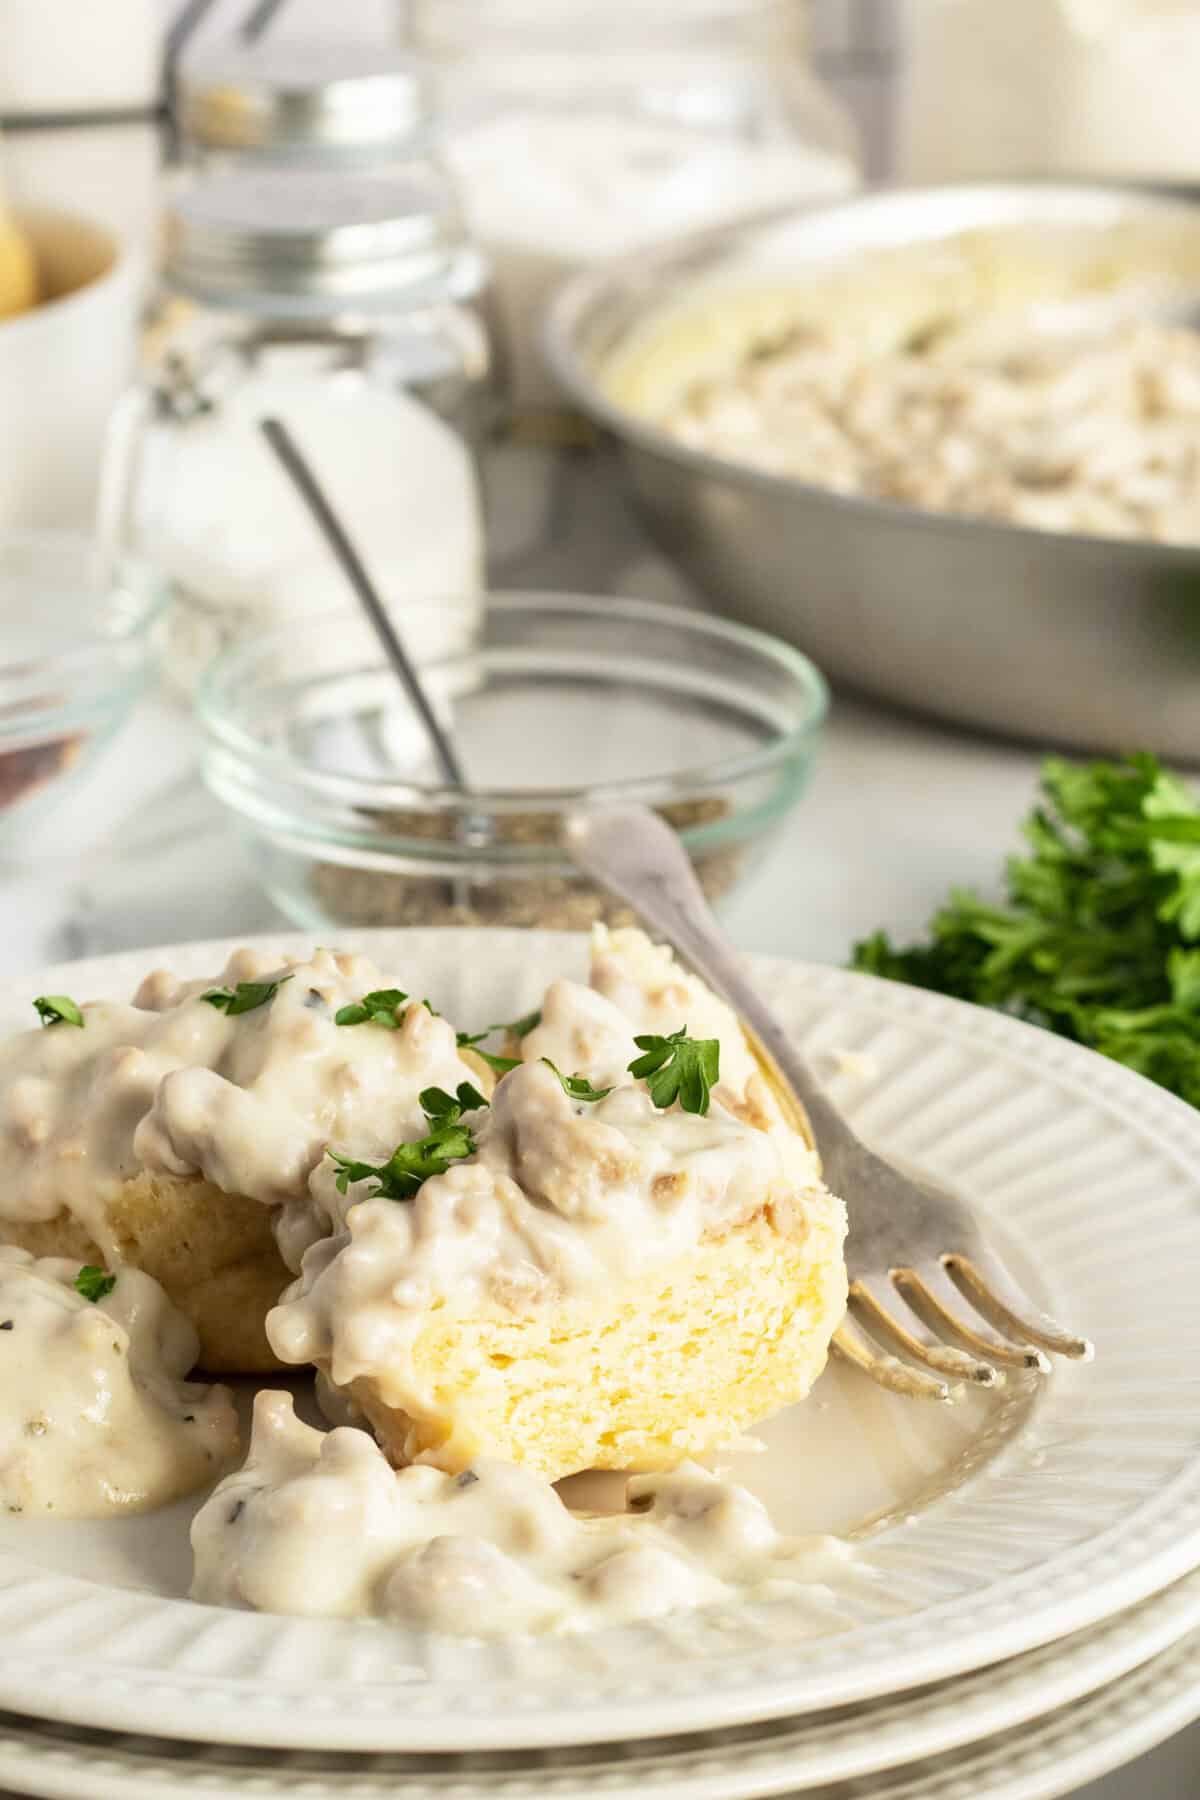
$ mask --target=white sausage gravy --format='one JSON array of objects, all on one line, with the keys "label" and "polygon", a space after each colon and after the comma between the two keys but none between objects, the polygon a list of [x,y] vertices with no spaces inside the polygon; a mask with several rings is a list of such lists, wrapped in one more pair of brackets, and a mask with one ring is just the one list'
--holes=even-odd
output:
[{"label": "white sausage gravy", "polygon": [[[247,1462],[221,1482],[192,1522],[196,1600],[269,1612],[383,1618],[455,1633],[574,1632],[708,1604],[744,1590],[805,1587],[816,1612],[838,1613],[832,1591],[850,1553],[834,1540],[785,1540],[752,1495],[697,1466],[630,1480],[624,1515],[573,1514],[547,1482],[527,1470],[482,1459],[457,1476],[419,1465],[394,1472],[341,1389],[367,1379],[385,1404],[418,1417],[428,1403],[412,1348],[430,1309],[535,1308],[574,1295],[601,1294],[770,1209],[802,1231],[807,1194],[820,1188],[816,1157],[783,1123],[730,1011],[636,932],[600,934],[590,987],[557,981],[488,1104],[466,1106],[470,1150],[396,1199],[340,1172],[336,1157],[375,1166],[430,1133],[429,1090],[491,1085],[461,1052],[454,1027],[418,1001],[397,1005],[384,1022],[337,1023],[337,1016],[388,981],[368,959],[319,951],[305,961],[238,952],[218,978],[185,982],[159,971],[143,981],[131,1004],[87,1003],[81,1028],[65,1020],[0,1045],[0,1138],[13,1178],[0,1194],[0,1221],[46,1220],[67,1208],[111,1257],[106,1202],[141,1171],[206,1179],[273,1209],[283,1259],[299,1274],[267,1321],[271,1345],[284,1361],[319,1364],[322,1401],[337,1427],[325,1434],[297,1421],[287,1394],[260,1393]],[[160,1505],[218,1476],[236,1451],[237,1429],[228,1392],[183,1381],[197,1354],[196,1334],[149,1277],[127,1268],[95,1304],[74,1288],[77,1266],[0,1249],[0,1507],[88,1516]],[[637,1034],[683,1028],[721,1041],[721,1071],[706,1115],[661,1108],[628,1071]],[[242,1009],[211,1002],[249,982],[271,991]],[[545,1059],[609,1092],[582,1099]]]},{"label": "white sausage gravy", "polygon": [[[272,1348],[285,1363],[317,1362],[339,1388],[361,1379],[372,1382],[384,1404],[421,1419],[432,1403],[412,1358],[412,1344],[433,1307],[470,1312],[491,1302],[519,1310],[573,1296],[610,1290],[771,1208],[793,1215],[819,1181],[818,1159],[782,1121],[731,1010],[638,931],[596,932],[590,987],[559,979],[546,992],[539,1022],[520,1043],[521,1066],[500,1078],[490,1105],[469,1115],[475,1153],[429,1179],[403,1204],[375,1195],[371,1182],[341,1183],[332,1161],[317,1166],[308,1184],[314,1208],[328,1223],[266,1325]],[[718,1038],[721,1076],[705,1116],[658,1108],[627,1067],[639,1054],[635,1033],[674,1031],[685,1025],[691,1035]],[[554,1068],[612,1090],[598,1100],[579,1100],[566,1091]]]},{"label": "white sausage gravy", "polygon": [[[397,1029],[336,1025],[336,1012],[385,986],[385,978],[368,958],[319,950],[309,960],[283,959],[244,949],[234,954],[219,978],[185,981],[158,970],[143,980],[131,1004],[97,1001],[82,1006],[83,1028],[63,1022],[19,1034],[0,1046],[0,1144],[8,1174],[0,1196],[0,1221],[48,1220],[66,1210],[81,1222],[110,1262],[118,1253],[106,1220],[106,1204],[121,1184],[145,1170],[184,1177],[199,1173],[224,1190],[282,1209],[277,1224],[283,1258],[298,1269],[301,1251],[325,1225],[310,1209],[307,1183],[330,1143],[354,1145],[355,1155],[388,1154],[396,1142],[427,1130],[417,1095],[430,1085],[454,1086],[479,1075],[459,1057],[454,1028],[419,1002],[408,1006]],[[222,1010],[204,997],[244,982],[279,983],[269,1000],[241,1013]]]},{"label": "white sausage gravy", "polygon": [[510,1464],[483,1461],[456,1477],[418,1464],[395,1473],[367,1432],[344,1426],[324,1434],[296,1420],[289,1395],[264,1391],[257,1397],[251,1449],[244,1468],[225,1479],[196,1516],[191,1533],[196,1567],[191,1596],[202,1602],[268,1612],[337,1617],[373,1616],[441,1632],[485,1637],[510,1633],[573,1632],[649,1618],[727,1598],[736,1590],[806,1589],[816,1626],[838,1620],[837,1585],[852,1570],[850,1550],[834,1538],[787,1539],[776,1533],[758,1500],[693,1463],[671,1473],[630,1479],[626,1514],[589,1516],[571,1513],[548,1482]]},{"label": "white sausage gravy", "polygon": [[438,1412],[412,1351],[419,1332],[435,1307],[469,1313],[493,1303],[521,1312],[571,1296],[602,1294],[686,1253],[708,1234],[720,1235],[768,1208],[793,1215],[818,1180],[815,1158],[795,1133],[758,1131],[713,1100],[706,1116],[663,1110],[628,1076],[599,1102],[573,1099],[547,1064],[532,1061],[501,1077],[490,1105],[468,1115],[476,1153],[426,1180],[410,1200],[374,1197],[366,1179],[339,1195],[332,1163],[315,1170],[310,1187],[333,1229],[306,1252],[300,1277],[267,1318],[268,1341],[283,1362],[319,1364],[339,1388],[361,1379],[371,1380],[384,1404],[419,1418]]},{"label": "white sausage gravy", "polygon": [[94,1302],[75,1289],[79,1264],[58,1259],[35,1260],[20,1248],[0,1246],[0,1508],[10,1514],[53,1514],[57,1517],[98,1517],[159,1507],[217,1478],[238,1452],[239,1433],[230,1391],[185,1381],[199,1351],[195,1330],[153,1279],[139,1271],[121,1268],[110,1291]]}]

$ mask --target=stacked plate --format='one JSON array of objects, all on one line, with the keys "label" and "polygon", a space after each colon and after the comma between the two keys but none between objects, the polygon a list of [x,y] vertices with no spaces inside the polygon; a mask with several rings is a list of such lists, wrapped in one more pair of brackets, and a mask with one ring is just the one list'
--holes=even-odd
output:
[{"label": "stacked plate", "polygon": [[[201,1607],[187,1601],[186,1506],[135,1521],[0,1526],[0,1786],[16,1793],[129,1800],[262,1796],[641,1796],[688,1800],[804,1792],[816,1800],[1048,1800],[1125,1761],[1200,1714],[1200,1208],[1200,1115],[1123,1070],[1032,1029],[931,996],[834,971],[759,959],[754,966],[782,1015],[829,1076],[831,1090],[870,1142],[964,1193],[981,1208],[1032,1292],[1097,1343],[1097,1361],[939,1409],[892,1398],[835,1363],[809,1402],[763,1427],[764,1451],[731,1451],[728,1464],[787,1531],[838,1531],[856,1541],[858,1576],[831,1598],[825,1628],[815,1635],[812,1603],[771,1596],[592,1635],[479,1642],[357,1621],[288,1619]],[[584,941],[556,934],[392,932],[348,938],[463,1021],[510,1016],[535,1004],[548,979],[584,970]],[[229,944],[126,955],[36,974],[0,990],[0,1022],[24,1023],[31,994],[121,995],[159,963],[193,976],[219,969]]]}]

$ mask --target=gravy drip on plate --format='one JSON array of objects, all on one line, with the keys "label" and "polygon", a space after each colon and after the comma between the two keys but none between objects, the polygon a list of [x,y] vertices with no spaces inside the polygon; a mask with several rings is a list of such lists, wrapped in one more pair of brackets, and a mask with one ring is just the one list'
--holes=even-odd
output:
[{"label": "gravy drip on plate", "polygon": [[[0,1144],[7,1176],[0,1194],[0,1221],[47,1220],[67,1209],[113,1261],[116,1248],[106,1221],[106,1204],[124,1182],[145,1170],[181,1177],[203,1175],[223,1190],[284,1209],[278,1222],[281,1251],[292,1267],[324,1224],[309,1203],[308,1179],[330,1143],[353,1145],[357,1155],[388,1155],[398,1140],[422,1136],[427,1127],[417,1096],[431,1084],[449,1088],[478,1075],[459,1057],[453,1028],[420,1004],[410,1004],[396,1031],[374,1025],[336,1026],[336,1011],[385,985],[385,978],[367,958],[318,950],[308,962],[241,950],[217,979],[183,982],[161,970],[145,978],[131,1004],[99,1002],[83,1005],[84,1028],[62,1023],[21,1033],[0,1046]],[[280,979],[272,999],[233,1016],[203,998],[218,988]]]},{"label": "gravy drip on plate", "polygon": [[52,1514],[56,1517],[98,1517],[159,1507],[211,1481],[230,1463],[240,1446],[237,1421],[229,1390],[185,1381],[199,1351],[195,1331],[151,1277],[132,1269],[119,1270],[113,1290],[94,1304],[73,1287],[79,1264],[58,1259],[33,1260],[24,1250],[0,1246],[0,1508],[10,1514]]},{"label": "gravy drip on plate", "polygon": [[513,1465],[484,1461],[456,1477],[419,1465],[394,1473],[368,1433],[346,1426],[324,1434],[296,1420],[288,1394],[265,1392],[256,1401],[252,1443],[245,1467],[223,1481],[193,1521],[194,1599],[212,1604],[312,1616],[374,1616],[425,1629],[483,1637],[520,1632],[574,1632],[658,1616],[727,1598],[735,1592],[807,1588],[816,1632],[843,1623],[836,1587],[853,1569],[850,1550],[833,1538],[789,1540],[776,1533],[760,1503],[744,1490],[691,1463],[670,1474],[632,1478],[627,1489],[631,1513],[594,1517],[572,1514],[549,1484]]}]

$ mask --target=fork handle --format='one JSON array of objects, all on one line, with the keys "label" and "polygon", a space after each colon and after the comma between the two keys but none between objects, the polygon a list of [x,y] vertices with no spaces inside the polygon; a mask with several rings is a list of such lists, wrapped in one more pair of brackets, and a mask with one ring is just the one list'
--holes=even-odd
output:
[{"label": "fork handle", "polygon": [[676,833],[648,807],[633,805],[572,812],[566,823],[566,845],[575,863],[602,887],[628,902],[714,991],[735,1009],[758,1054],[764,1055],[802,1110],[810,1141],[824,1154],[854,1135],[824,1095],[811,1065],[797,1050],[741,967],[737,955],[715,920],[697,880],[693,866]]}]

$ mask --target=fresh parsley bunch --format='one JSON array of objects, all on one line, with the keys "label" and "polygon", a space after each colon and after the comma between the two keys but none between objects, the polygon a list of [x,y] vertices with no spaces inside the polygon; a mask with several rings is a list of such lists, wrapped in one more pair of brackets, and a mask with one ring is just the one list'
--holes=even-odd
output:
[{"label": "fresh parsley bunch", "polygon": [[970,892],[955,891],[934,917],[928,942],[898,950],[882,931],[856,946],[852,965],[858,969],[1003,1010],[1075,1040],[1141,1073],[1194,1105],[1200,1105],[1200,807],[1188,788],[1147,753],[1121,761],[1077,765],[1053,758],[1044,763],[1040,801],[1023,827],[1030,851],[1007,864],[1007,904],[989,905]]}]

